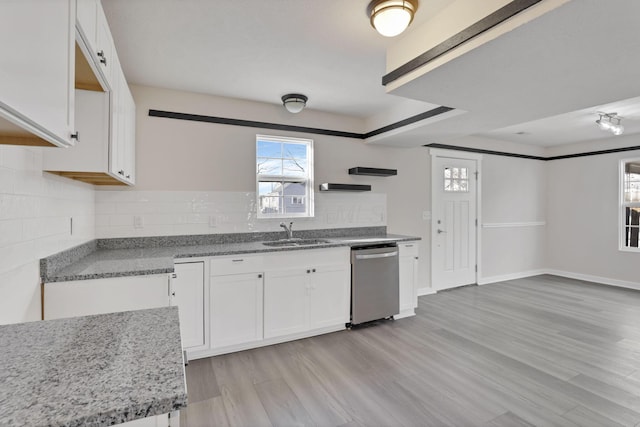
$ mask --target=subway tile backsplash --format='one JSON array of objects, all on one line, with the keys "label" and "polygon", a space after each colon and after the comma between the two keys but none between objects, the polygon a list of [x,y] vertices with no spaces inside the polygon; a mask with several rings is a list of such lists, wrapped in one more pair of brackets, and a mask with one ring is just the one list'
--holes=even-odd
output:
[{"label": "subway tile backsplash", "polygon": [[[260,231],[278,231],[281,219],[257,219],[255,192],[183,191],[134,191],[96,191],[96,238],[144,236],[230,233]],[[303,230],[322,228],[385,226],[387,217],[386,206],[386,195],[379,193],[315,193],[315,216],[311,218],[296,218],[289,220],[294,222],[294,229]]]},{"label": "subway tile backsplash", "polygon": [[4,297],[0,299],[0,324],[40,319],[39,259],[90,240],[94,238],[94,190],[92,186],[42,172],[42,154],[45,149],[8,146],[0,146],[0,292]]}]

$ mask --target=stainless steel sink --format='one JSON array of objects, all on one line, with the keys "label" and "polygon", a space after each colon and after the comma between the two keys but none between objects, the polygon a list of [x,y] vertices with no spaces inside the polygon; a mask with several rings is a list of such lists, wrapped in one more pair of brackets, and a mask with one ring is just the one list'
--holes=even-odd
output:
[{"label": "stainless steel sink", "polygon": [[261,242],[264,246],[278,247],[291,247],[313,245],[327,243],[330,241],[323,239],[299,239],[293,238],[295,239],[285,239],[274,241]]}]

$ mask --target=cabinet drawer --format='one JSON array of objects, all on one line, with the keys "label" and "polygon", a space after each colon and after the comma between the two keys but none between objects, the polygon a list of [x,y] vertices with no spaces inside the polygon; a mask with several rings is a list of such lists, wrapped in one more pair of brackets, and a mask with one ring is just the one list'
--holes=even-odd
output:
[{"label": "cabinet drawer", "polygon": [[262,256],[240,254],[236,255],[219,257],[212,258],[210,266],[211,276],[215,276],[233,274],[237,274],[255,272],[262,272],[264,268],[264,260]]},{"label": "cabinet drawer", "polygon": [[417,256],[418,254],[418,243],[416,242],[410,242],[408,243],[398,243],[398,247],[400,248],[400,256]]}]

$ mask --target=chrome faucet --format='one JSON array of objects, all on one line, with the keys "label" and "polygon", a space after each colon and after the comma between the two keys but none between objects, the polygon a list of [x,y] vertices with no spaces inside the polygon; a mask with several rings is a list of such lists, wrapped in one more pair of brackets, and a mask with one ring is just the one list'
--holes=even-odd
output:
[{"label": "chrome faucet", "polygon": [[293,232],[292,225],[293,227],[293,222],[290,222],[288,227],[285,222],[281,222],[280,225],[280,227],[284,228],[284,229],[287,234],[287,238],[289,239],[293,239]]}]

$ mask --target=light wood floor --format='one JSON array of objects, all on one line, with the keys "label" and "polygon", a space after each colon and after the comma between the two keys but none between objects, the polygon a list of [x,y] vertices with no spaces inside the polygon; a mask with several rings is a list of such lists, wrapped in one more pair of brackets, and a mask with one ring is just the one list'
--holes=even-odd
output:
[{"label": "light wood floor", "polygon": [[181,414],[181,426],[283,426],[306,425],[333,426],[601,426],[640,426],[640,292],[549,276],[539,276],[489,285],[460,288],[420,298],[417,316],[279,345],[189,362],[187,373],[189,406]]}]

